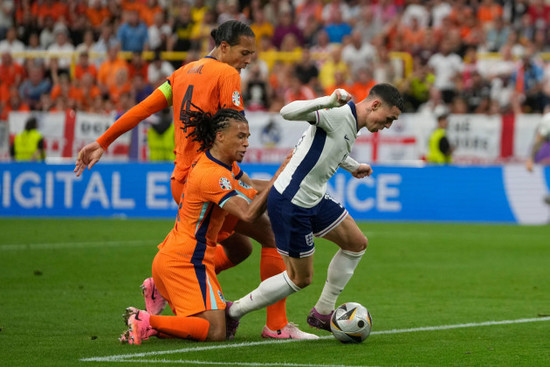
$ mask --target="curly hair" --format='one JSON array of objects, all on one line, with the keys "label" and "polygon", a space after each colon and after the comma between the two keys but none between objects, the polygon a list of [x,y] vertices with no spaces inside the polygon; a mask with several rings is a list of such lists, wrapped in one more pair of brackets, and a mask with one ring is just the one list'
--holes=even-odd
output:
[{"label": "curly hair", "polygon": [[213,115],[209,112],[205,112],[192,103],[193,107],[197,109],[197,111],[189,111],[185,112],[187,117],[184,121],[184,132],[189,128],[195,128],[186,137],[198,142],[200,143],[200,149],[197,151],[205,151],[211,148],[214,144],[217,132],[224,129],[228,126],[230,118],[239,121],[248,122],[243,114],[235,109],[223,108],[219,110]]}]

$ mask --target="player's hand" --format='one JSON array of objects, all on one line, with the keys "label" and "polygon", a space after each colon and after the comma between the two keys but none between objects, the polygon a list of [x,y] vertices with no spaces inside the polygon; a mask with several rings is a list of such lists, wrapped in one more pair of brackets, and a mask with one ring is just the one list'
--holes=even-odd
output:
[{"label": "player's hand", "polygon": [[356,178],[363,178],[371,175],[373,171],[372,167],[368,164],[362,163],[357,170],[356,170],[351,174]]},{"label": "player's hand", "polygon": [[341,89],[337,89],[332,93],[331,97],[333,104],[334,107],[339,107],[344,105],[349,102],[352,98],[351,94],[346,91],[347,90]]},{"label": "player's hand", "polygon": [[534,163],[532,159],[528,159],[525,164],[527,171],[532,172],[534,167]]},{"label": "player's hand", "polygon": [[97,142],[93,142],[88,144],[83,148],[79,151],[74,170],[78,178],[81,175],[85,168],[91,169],[100,159],[105,150]]}]

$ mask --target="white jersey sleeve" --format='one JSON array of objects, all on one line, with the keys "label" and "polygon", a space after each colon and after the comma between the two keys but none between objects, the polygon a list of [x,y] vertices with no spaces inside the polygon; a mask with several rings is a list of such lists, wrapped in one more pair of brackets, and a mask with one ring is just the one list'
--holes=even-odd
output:
[{"label": "white jersey sleeve", "polygon": [[339,167],[347,158],[358,135],[358,127],[354,103],[350,102],[342,107],[316,111],[316,119],[315,124],[309,127],[304,133],[296,146],[293,156],[274,184],[275,189],[294,204],[306,208],[310,208],[316,205],[326,193],[327,181],[332,177]]}]

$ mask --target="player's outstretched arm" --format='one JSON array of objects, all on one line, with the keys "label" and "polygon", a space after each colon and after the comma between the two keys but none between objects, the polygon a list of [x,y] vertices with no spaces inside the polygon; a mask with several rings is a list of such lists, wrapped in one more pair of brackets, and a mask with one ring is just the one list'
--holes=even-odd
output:
[{"label": "player's outstretched arm", "polygon": [[294,101],[283,107],[280,112],[283,118],[288,120],[303,121],[315,121],[315,111],[322,109],[339,107],[344,105],[352,99],[351,95],[346,91],[342,89],[336,89],[331,95],[310,100]]},{"label": "player's outstretched arm", "polygon": [[91,169],[100,159],[104,152],[104,150],[98,142],[92,142],[87,145],[83,148],[79,152],[75,166],[74,171],[78,178],[82,173],[85,168]]}]

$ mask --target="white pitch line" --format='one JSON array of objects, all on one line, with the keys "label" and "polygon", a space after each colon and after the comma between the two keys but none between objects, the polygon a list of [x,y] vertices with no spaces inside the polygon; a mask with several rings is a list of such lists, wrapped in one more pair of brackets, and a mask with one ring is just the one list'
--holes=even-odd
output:
[{"label": "white pitch line", "polygon": [[151,240],[134,240],[112,241],[102,241],[80,242],[52,243],[42,243],[20,244],[12,244],[0,245],[0,251],[10,251],[33,250],[67,249],[75,248],[102,247],[132,246],[141,246],[146,244],[150,244],[156,246],[159,242],[158,238]]},{"label": "white pitch line", "polygon": [[[262,345],[279,344],[291,342],[302,342],[303,340],[288,339],[284,340],[273,340],[253,342],[233,343],[177,349],[173,350],[158,351],[117,355],[102,357],[95,357],[80,359],[81,362],[140,362],[140,360],[127,360],[133,358],[164,355],[181,353],[185,353],[209,350],[215,350],[233,348],[249,347],[253,346]],[[403,329],[397,329],[377,331],[372,332],[371,335],[394,334],[429,331],[434,331],[463,328],[489,326],[514,324],[550,321],[550,317],[539,317],[537,318],[525,318],[513,320],[491,321],[476,323],[469,323],[449,325]],[[319,339],[327,339],[332,338],[332,336],[324,336]]]},{"label": "white pitch line", "polygon": [[375,366],[356,365],[350,366],[350,365],[318,364],[308,364],[288,363],[284,363],[248,362],[219,362],[211,361],[189,360],[171,360],[161,359],[163,360],[150,359],[130,360],[121,359],[112,362],[149,363],[174,364],[197,365],[208,365],[231,366],[252,366],[271,367],[269,366],[278,367],[377,367]]}]

